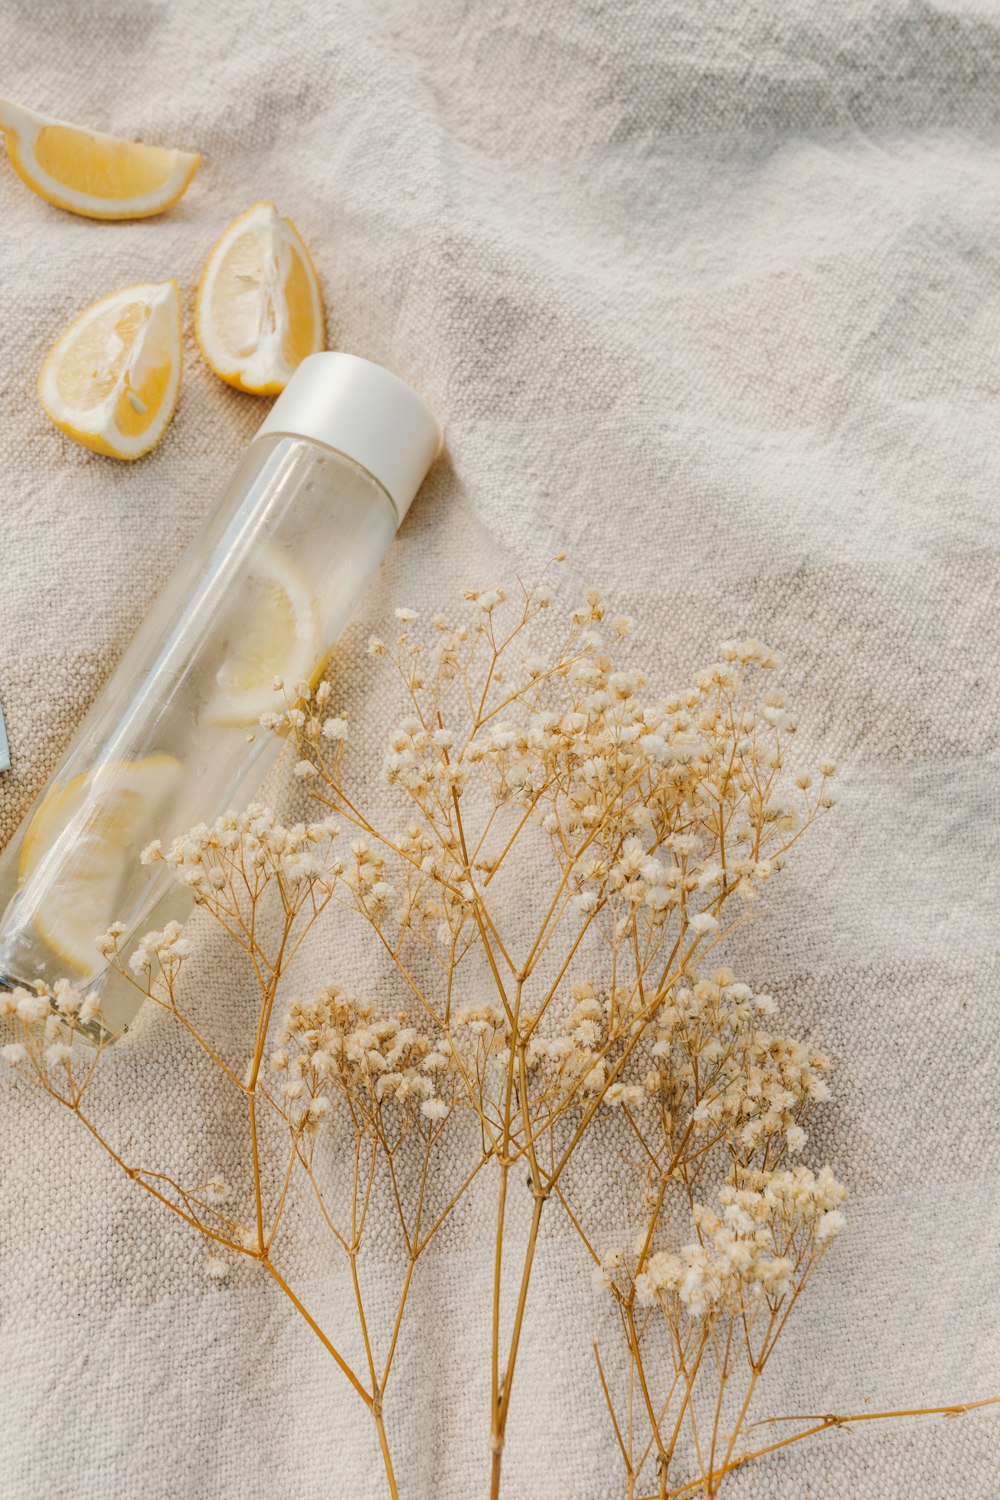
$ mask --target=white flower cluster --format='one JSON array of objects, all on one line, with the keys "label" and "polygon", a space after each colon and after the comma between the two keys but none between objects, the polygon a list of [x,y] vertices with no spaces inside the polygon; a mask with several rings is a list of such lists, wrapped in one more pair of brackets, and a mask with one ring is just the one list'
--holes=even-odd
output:
[{"label": "white flower cluster", "polygon": [[0,1020],[6,1021],[20,1038],[0,1046],[0,1054],[9,1065],[28,1074],[47,1091],[61,1098],[71,1089],[75,1039],[78,1032],[85,1031],[91,1040],[99,1039],[104,1029],[99,998],[93,991],[82,991],[64,978],[51,985],[40,981],[32,988],[20,987],[0,992]]},{"label": "white flower cluster", "polygon": [[815,1226],[817,1237],[822,1243],[843,1229],[844,1217],[839,1208],[846,1198],[847,1190],[827,1165],[816,1172],[800,1165],[787,1170],[770,1172],[752,1171],[742,1174],[742,1185],[725,1184],[720,1191],[720,1200],[727,1213],[739,1214],[746,1224],[767,1220],[783,1226],[781,1232],[791,1236],[800,1223]]},{"label": "white flower cluster", "polygon": [[554,1026],[533,1031],[525,1051],[526,1064],[532,1076],[537,1104],[551,1108],[561,1098],[571,1098],[578,1093],[586,1097],[603,1093],[603,1103],[610,1104],[629,1102],[631,1091],[624,1091],[621,1084],[607,1085],[612,1038],[609,1022],[611,1002],[600,999],[591,980],[583,980],[574,985],[571,991],[573,1006],[563,1027]]},{"label": "white flower cluster", "polygon": [[183,930],[181,923],[175,920],[168,923],[163,930],[151,930],[144,935],[129,958],[129,966],[135,975],[144,976],[157,966],[166,975],[174,977],[182,961],[192,953],[191,942],[182,936]]},{"label": "white flower cluster", "polygon": [[398,1016],[381,1015],[371,1001],[350,996],[333,985],[312,1000],[295,999],[289,1004],[278,1031],[271,1066],[282,1079],[282,1089],[294,1123],[303,1128],[316,1123],[330,1111],[332,1097],[344,1097],[369,1124],[385,1104],[393,1101],[404,1113],[417,1114],[433,1125],[444,1119],[452,1109],[448,1082],[452,1067],[449,1043],[442,1037],[435,1045],[429,1037]]},{"label": "white flower cluster", "polygon": [[330,846],[338,831],[337,823],[330,819],[286,827],[269,808],[255,803],[241,813],[228,812],[210,825],[201,823],[163,849],[158,840],[148,845],[141,854],[144,864],[162,862],[173,868],[179,880],[190,887],[197,898],[211,904],[232,896],[234,882],[245,889],[245,881],[263,881],[280,872],[283,881],[295,889],[310,881],[329,889],[344,869],[340,861],[330,857]]},{"label": "white flower cluster", "polygon": [[[801,1286],[845,1222],[841,1207],[847,1192],[828,1166],[816,1172],[786,1160],[801,1150],[807,1139],[802,1123],[813,1105],[828,1098],[826,1057],[774,1032],[769,1022],[775,1001],[736,981],[731,971],[721,968],[709,979],[681,982],[644,1028],[621,1083],[620,1101],[640,1110],[644,1090],[646,1111],[637,1115],[651,1160],[675,1160],[679,1142],[689,1142],[703,1190],[714,1163],[721,1172],[718,1212],[695,1201],[692,1214],[695,1237],[676,1250],[650,1247],[677,1233],[676,1220],[663,1212],[664,1195],[654,1176],[644,1199],[651,1215],[630,1256],[618,1249],[603,1257],[597,1278],[620,1299],[634,1295],[642,1306],[659,1306],[676,1332],[679,1316],[701,1319],[729,1314],[753,1329],[753,1308],[765,1304],[773,1311]],[[644,1072],[642,1092],[631,1082]]]},{"label": "white flower cluster", "polygon": [[385,774],[388,785],[402,785],[418,803],[436,802],[441,807],[443,798],[462,794],[468,782],[469,767],[449,757],[449,751],[455,743],[455,735],[444,727],[429,732],[415,716],[408,716],[400,724],[390,739],[385,761]]},{"label": "white flower cluster", "polygon": [[350,847],[350,860],[343,863],[337,862],[337,875],[342,877],[345,887],[351,891],[359,903],[372,919],[377,922],[395,901],[395,889],[384,877],[385,861],[381,853],[365,838],[352,840]]},{"label": "white flower cluster", "polygon": [[801,1150],[807,1138],[800,1122],[809,1107],[830,1097],[825,1077],[830,1067],[826,1056],[777,1033],[766,1023],[776,1008],[771,997],[737,981],[730,970],[720,969],[710,979],[679,985],[668,1003],[658,1009],[643,1045],[651,1067],[645,1078],[651,1093],[663,1095],[676,1118],[692,1115],[694,1128],[704,1136],[724,1136],[736,1160],[746,1164],[760,1151]]},{"label": "white flower cluster", "polygon": [[40,981],[32,988],[16,987],[10,991],[0,991],[0,1018],[14,1019],[29,1027],[45,1023],[78,1023],[82,1025],[90,1025],[100,1020],[101,1010],[99,997],[93,991],[82,991],[65,979],[59,979],[52,986]]},{"label": "white flower cluster", "polygon": [[509,1042],[509,1028],[505,1015],[499,1006],[489,1002],[480,1002],[460,1006],[455,1015],[455,1027],[459,1032],[466,1031],[470,1036],[483,1044],[487,1056],[499,1051]]},{"label": "white flower cluster", "polygon": [[828,1167],[816,1174],[802,1167],[791,1170],[753,1173],[741,1187],[725,1183],[720,1192],[721,1214],[697,1204],[693,1216],[699,1238],[675,1254],[660,1250],[649,1257],[634,1279],[635,1293],[642,1306],[660,1305],[671,1316],[678,1306],[697,1319],[722,1308],[740,1314],[762,1296],[774,1307],[801,1281],[845,1223],[840,1207],[847,1192]]}]

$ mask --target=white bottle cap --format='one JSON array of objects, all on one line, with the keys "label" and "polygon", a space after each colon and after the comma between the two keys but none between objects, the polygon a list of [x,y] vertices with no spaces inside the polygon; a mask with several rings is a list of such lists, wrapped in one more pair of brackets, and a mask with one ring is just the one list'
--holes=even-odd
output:
[{"label": "white bottle cap", "polygon": [[336,450],[365,468],[387,491],[402,520],[442,444],[442,433],[436,420],[417,393],[385,368],[353,355],[331,352],[312,354],[300,364],[255,436],[278,434],[310,438]]}]

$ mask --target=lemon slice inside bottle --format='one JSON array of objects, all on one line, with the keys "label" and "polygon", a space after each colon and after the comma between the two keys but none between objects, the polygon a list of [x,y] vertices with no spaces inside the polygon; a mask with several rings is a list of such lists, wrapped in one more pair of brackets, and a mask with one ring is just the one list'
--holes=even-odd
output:
[{"label": "lemon slice inside bottle", "polygon": [[43,942],[77,977],[95,974],[102,966],[94,941],[118,915],[128,875],[137,867],[140,847],[154,834],[160,816],[180,776],[181,764],[174,756],[159,753],[133,761],[112,761],[52,788],[35,811],[22,843],[19,861],[20,896]]},{"label": "lemon slice inside bottle", "polygon": [[237,605],[224,626],[219,650],[221,658],[202,718],[208,724],[256,727],[262,713],[280,711],[286,704],[285,690],[274,689],[274,678],[281,678],[289,695],[299,681],[313,682],[322,667],[323,655],[319,605],[308,581],[285,554],[267,545],[255,550]]}]

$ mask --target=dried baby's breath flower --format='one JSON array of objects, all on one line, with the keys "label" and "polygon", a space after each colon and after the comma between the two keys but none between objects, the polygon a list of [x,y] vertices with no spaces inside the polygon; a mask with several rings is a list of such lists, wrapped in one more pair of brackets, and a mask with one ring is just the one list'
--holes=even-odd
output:
[{"label": "dried baby's breath flower", "polygon": [[[727,1406],[737,1367],[757,1382],[786,1316],[843,1224],[843,1189],[829,1169],[805,1166],[806,1119],[828,1096],[826,1058],[774,1029],[775,1002],[716,961],[754,899],[780,885],[797,839],[830,805],[831,762],[820,763],[820,788],[785,769],[797,719],[779,690],[761,684],[776,662],[759,640],[733,640],[687,686],[667,695],[641,663],[620,657],[635,626],[593,587],[561,622],[544,575],[535,587],[466,588],[457,615],[396,610],[395,646],[372,636],[367,650],[393,672],[401,703],[385,737],[383,774],[399,816],[389,824],[369,808],[370,786],[352,771],[347,718],[329,715],[330,684],[295,683],[293,700],[260,721],[295,747],[295,773],[318,806],[315,821],[287,825],[259,802],[145,850],[142,858],[169,871],[224,936],[260,1001],[241,1056],[211,1037],[185,994],[188,959],[200,941],[171,921],[123,953],[121,923],[101,936],[99,949],[216,1070],[227,1100],[245,1113],[247,1155],[194,1182],[128,1163],[94,1118],[90,1102],[98,1067],[76,1033],[102,1034],[99,1000],[68,985],[0,994],[0,1013],[16,1031],[3,1056],[80,1119],[135,1183],[203,1234],[211,1278],[246,1263],[275,1282],[315,1332],[319,1325],[281,1268],[286,1235],[307,1200],[356,1292],[356,1326],[320,1336],[376,1426],[390,1494],[398,1497],[386,1426],[398,1336],[418,1264],[473,1182],[496,1189],[487,1430],[494,1496],[499,1490],[510,1398],[535,1255],[551,1253],[541,1215],[565,1213],[625,1340],[633,1398],[618,1407],[601,1366],[601,1391],[629,1432],[622,1452],[647,1455],[626,1477],[632,1495],[648,1460],[661,1493],[677,1493],[669,1435],[678,1413],[700,1428],[693,1482],[716,1487],[746,1414]],[[288,993],[287,969],[328,907],[370,936],[372,996],[330,980],[310,994]],[[600,1258],[586,1186],[638,1162],[624,1231]],[[395,1304],[384,1328],[365,1299],[371,1273]],[[401,1273],[392,1287],[392,1241]]]}]

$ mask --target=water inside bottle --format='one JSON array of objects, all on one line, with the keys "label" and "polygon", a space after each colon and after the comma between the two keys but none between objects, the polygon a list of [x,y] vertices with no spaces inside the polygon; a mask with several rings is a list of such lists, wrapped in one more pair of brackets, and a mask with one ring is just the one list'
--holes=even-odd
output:
[{"label": "water inside bottle", "polygon": [[259,716],[294,698],[296,683],[318,679],[329,644],[338,637],[396,530],[396,513],[381,487],[358,466],[327,449],[300,439],[270,436],[253,444],[214,514],[168,582],[63,762],[0,860],[0,982],[8,986],[64,976],[87,988],[99,982],[107,966],[93,942],[115,920],[136,934],[166,896],[171,876],[161,865],[142,866],[139,852],[152,839],[168,840],[252,797],[277,746],[273,735],[259,727]]}]

